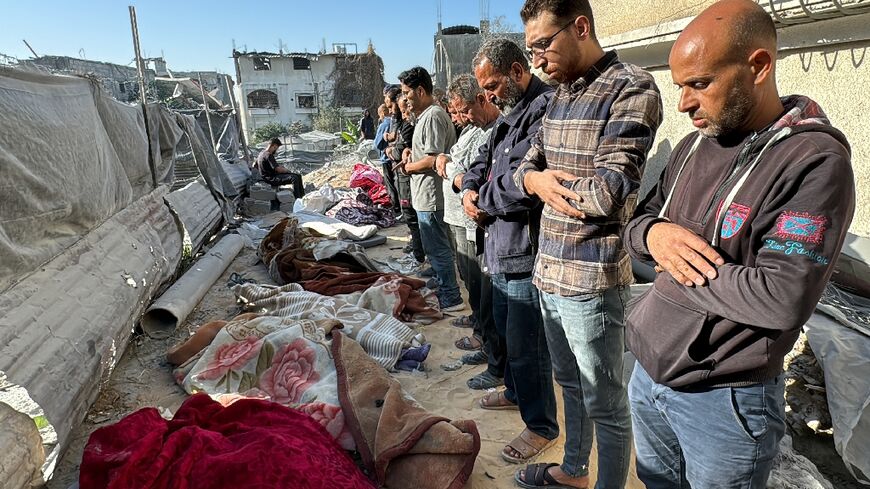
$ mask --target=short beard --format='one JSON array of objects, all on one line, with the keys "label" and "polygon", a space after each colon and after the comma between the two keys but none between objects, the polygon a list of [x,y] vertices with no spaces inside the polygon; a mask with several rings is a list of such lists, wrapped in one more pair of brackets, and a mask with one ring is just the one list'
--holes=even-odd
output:
[{"label": "short beard", "polygon": [[517,104],[519,103],[523,96],[523,92],[518,84],[514,80],[509,78],[507,81],[506,92],[505,98],[495,97],[494,103],[504,115],[508,115]]},{"label": "short beard", "polygon": [[[716,120],[707,119],[708,126],[699,130],[701,134],[709,138],[717,138],[735,132],[745,121],[751,111],[753,106],[753,102],[751,93],[748,89],[744,89],[739,83],[736,83],[729,91],[724,108]],[[699,114],[695,112],[691,117],[695,117]],[[702,117],[707,114],[701,113]]]}]

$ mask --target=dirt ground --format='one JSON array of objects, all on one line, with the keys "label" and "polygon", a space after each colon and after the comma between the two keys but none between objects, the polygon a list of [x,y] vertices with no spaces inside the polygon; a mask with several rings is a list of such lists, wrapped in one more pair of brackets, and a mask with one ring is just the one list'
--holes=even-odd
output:
[{"label": "dirt ground", "polygon": [[[145,407],[156,407],[174,412],[188,396],[172,379],[170,366],[165,359],[166,350],[189,336],[201,325],[212,320],[230,318],[241,312],[227,283],[233,272],[264,283],[271,283],[264,265],[257,260],[254,250],[245,248],[173,336],[165,340],[154,340],[142,335],[135,336],[83,423],[73,433],[70,446],[58,465],[54,477],[48,484],[48,489],[66,489],[76,481],[83,450],[89,436],[96,429],[116,422],[132,412]],[[482,442],[481,450],[467,489],[499,489],[516,487],[512,476],[518,467],[503,461],[498,454],[504,445],[520,433],[523,427],[518,411],[486,411],[476,407],[475,401],[483,392],[470,390],[465,384],[467,379],[483,370],[484,366],[462,368],[456,371],[445,371],[440,365],[456,362],[464,352],[454,348],[453,342],[471,331],[450,326],[451,315],[441,321],[419,328],[433,346],[426,364],[427,372],[394,374],[405,389],[426,408],[435,413],[453,419],[472,419],[477,423]],[[405,225],[380,231],[389,238],[385,244],[366,250],[370,257],[376,260],[401,255],[401,249],[407,242]],[[564,435],[536,461],[547,462],[560,462],[563,453]],[[627,488],[634,489],[643,487],[632,472]],[[469,314],[467,309],[453,314]],[[560,406],[559,421],[563,423]],[[591,469],[594,477],[594,462]]]},{"label": "dirt ground", "polygon": [[[164,340],[156,340],[140,335],[134,337],[108,382],[102,387],[101,394],[84,421],[73,433],[70,446],[58,465],[54,477],[48,484],[48,489],[66,489],[77,480],[79,465],[88,436],[96,429],[116,422],[132,412],[145,407],[156,407],[173,413],[188,396],[174,381],[164,355],[170,347],[184,340],[201,325],[216,319],[228,319],[241,312],[227,283],[233,273],[265,283],[271,283],[265,268],[259,261],[253,249],[245,248],[173,336]],[[481,437],[481,450],[466,489],[502,489],[515,487],[513,476],[518,467],[503,461],[498,454],[504,446],[524,428],[517,411],[486,411],[477,407],[475,402],[484,392],[470,390],[465,383],[467,379],[483,370],[485,366],[471,367],[465,366],[455,371],[445,371],[440,365],[455,363],[465,353],[453,347],[453,342],[471,331],[450,326],[451,315],[442,320],[419,328],[433,346],[426,364],[426,372],[394,374],[409,394],[434,413],[453,419],[470,419],[476,421]],[[834,450],[832,439],[804,433],[792,433],[796,450],[815,462],[836,488],[857,488]],[[407,241],[405,226],[401,225],[379,232],[389,238],[385,244],[368,249],[367,253],[372,259],[385,261],[390,256],[398,257]],[[538,458],[537,462],[559,462],[563,454],[564,433],[555,445]],[[644,487],[637,478],[633,462],[627,488],[636,489]],[[591,464],[593,487],[596,468],[596,455],[593,448]],[[564,426],[560,399],[559,414],[560,425]],[[458,315],[470,313],[466,310],[453,313]],[[557,387],[557,400],[562,396]]]}]

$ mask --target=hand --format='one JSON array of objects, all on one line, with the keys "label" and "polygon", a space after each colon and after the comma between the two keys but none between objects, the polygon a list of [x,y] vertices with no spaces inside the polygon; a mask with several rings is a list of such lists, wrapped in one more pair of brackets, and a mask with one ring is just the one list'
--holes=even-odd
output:
[{"label": "hand", "polygon": [[405,148],[402,153],[402,164],[406,164],[411,162],[411,149],[409,148]]},{"label": "hand", "polygon": [[568,198],[582,203],[582,198],[571,190],[563,186],[561,182],[576,180],[576,176],[560,170],[546,170],[542,171],[530,171],[525,174],[523,184],[528,193],[537,196],[554,210],[570,217],[581,219],[585,218],[585,214],[575,208],[569,203]]},{"label": "hand", "polygon": [[449,157],[445,154],[440,154],[436,157],[435,166],[436,173],[440,176],[445,179],[447,178],[446,170],[446,166],[449,161]]},{"label": "hand", "polygon": [[462,203],[463,204],[463,208],[467,216],[479,224],[483,222],[488,216],[488,215],[477,207],[477,203],[479,199],[479,195],[477,191],[469,191],[464,195]]},{"label": "hand", "polygon": [[650,253],[657,263],[656,271],[667,271],[678,282],[688,287],[695,285],[702,286],[706,284],[706,279],[714,280],[717,276],[716,268],[712,265],[722,265],[726,262],[704,239],[684,227],[668,222],[660,222],[651,226],[647,234],[646,243]]},{"label": "hand", "polygon": [[384,139],[388,142],[394,142],[396,139],[396,134],[394,133],[388,132],[384,134]]},{"label": "hand", "polygon": [[465,175],[465,173],[461,173],[455,176],[452,183],[455,188],[457,189],[461,189],[462,187],[462,182]]}]

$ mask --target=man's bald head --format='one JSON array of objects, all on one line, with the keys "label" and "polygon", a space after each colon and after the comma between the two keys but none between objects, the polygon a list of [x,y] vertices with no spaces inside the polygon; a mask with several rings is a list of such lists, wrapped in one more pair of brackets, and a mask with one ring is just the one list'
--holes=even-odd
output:
[{"label": "man's bald head", "polygon": [[762,128],[782,111],[775,80],[776,31],[772,20],[762,8],[751,0],[721,0],[700,13],[682,32],[673,46],[669,59],[672,77],[681,92],[678,110],[687,113],[700,132],[709,137],[717,137],[733,133],[742,133]]},{"label": "man's bald head", "polygon": [[777,42],[776,29],[773,20],[761,6],[750,0],[721,0],[708,8],[695,18],[684,30],[676,42],[693,43],[702,38],[709,54],[716,57],[723,56],[723,60],[743,62],[753,52],[758,49],[764,49],[776,54]]}]

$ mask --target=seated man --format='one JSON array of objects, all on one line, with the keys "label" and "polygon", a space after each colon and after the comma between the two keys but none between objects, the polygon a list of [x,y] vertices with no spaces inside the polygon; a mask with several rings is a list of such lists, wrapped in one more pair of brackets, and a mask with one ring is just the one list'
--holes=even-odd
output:
[{"label": "seated man", "polygon": [[304,194],[304,189],[301,175],[293,172],[278,164],[274,155],[282,143],[278,138],[274,138],[270,141],[270,145],[258,155],[255,166],[260,170],[263,181],[272,185],[284,185],[289,183],[293,185],[295,198],[301,198]]}]

